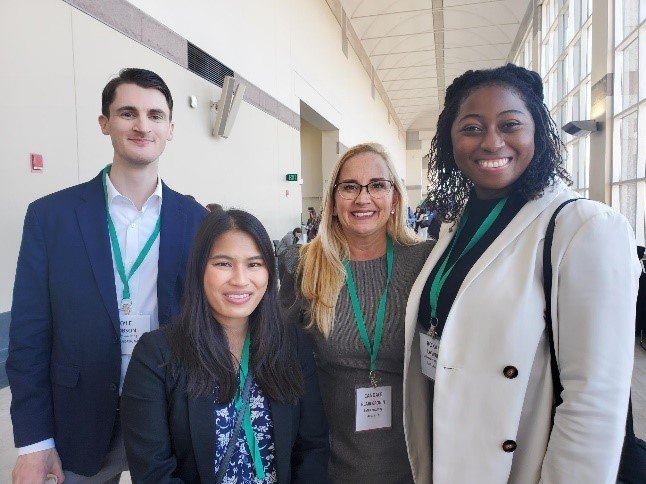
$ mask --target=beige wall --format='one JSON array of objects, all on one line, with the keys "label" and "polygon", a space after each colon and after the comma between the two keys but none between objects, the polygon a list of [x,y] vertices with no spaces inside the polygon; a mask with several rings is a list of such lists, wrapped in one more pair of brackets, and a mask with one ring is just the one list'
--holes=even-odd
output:
[{"label": "beige wall", "polygon": [[247,0],[235,2],[220,0],[192,0],[180,9],[173,0],[130,0],[133,4],[212,55],[298,113],[299,103],[303,101],[339,130],[339,140],[348,147],[366,141],[377,141],[385,145],[392,154],[399,172],[405,173],[405,144],[404,133],[398,133],[395,123],[389,124],[387,110],[380,98],[372,99],[370,78],[351,47],[347,59],[341,49],[341,28],[324,0]]},{"label": "beige wall", "polygon": [[[0,5],[0,60],[0,93],[0,132],[2,136],[0,147],[0,204],[3,208],[0,222],[0,313],[9,310],[18,249],[26,207],[29,202],[50,192],[76,183],[78,179],[78,162],[75,99],[71,19],[70,9],[60,2],[28,2],[1,0]],[[45,172],[41,174],[30,174],[28,155],[32,152],[45,154]],[[43,41],[30,41],[31,32],[44,32]],[[37,15],[34,3],[40,3]]]},{"label": "beige wall", "polygon": [[339,130],[331,130],[329,131],[322,131],[322,163],[323,185],[323,189],[328,183],[334,166],[343,153],[337,153],[337,144],[339,140]]},{"label": "beige wall", "polygon": [[313,206],[318,214],[319,213],[322,199],[322,132],[318,129],[301,118],[301,131],[300,135],[301,147],[301,174],[303,181],[301,188],[302,198],[302,208],[301,221],[306,222],[308,218],[308,207]]},{"label": "beige wall", "polygon": [[425,177],[423,177],[421,168],[422,162],[422,158],[424,154],[421,150],[407,150],[406,153],[407,160],[406,169],[406,176],[405,181],[408,188],[407,192],[408,200],[408,205],[414,209],[422,197],[422,194],[425,188]]},{"label": "beige wall", "polygon": [[[8,311],[24,214],[29,201],[95,176],[113,155],[110,140],[100,133],[96,119],[100,112],[100,92],[107,81],[126,65],[156,70],[167,82],[175,99],[175,136],[162,157],[160,167],[162,178],[179,192],[192,194],[203,204],[214,202],[250,210],[264,222],[272,238],[279,238],[299,223],[302,205],[300,185],[284,180],[287,173],[301,173],[301,133],[251,105],[243,102],[229,139],[216,139],[209,134],[213,115],[208,104],[219,98],[219,88],[60,0],[0,0],[0,66],[0,88],[4,94],[0,101],[0,131],[4,134],[1,146],[0,181],[0,203],[7,208],[0,220],[0,312]],[[299,0],[226,2],[222,0],[195,0],[178,8],[176,1],[131,1],[138,7],[213,56],[297,113],[302,100],[339,128],[335,139],[349,145],[372,139],[387,145],[402,173],[405,168],[405,146],[394,124],[388,124],[386,110],[380,99],[371,99],[369,78],[351,48],[348,59],[341,52],[339,26],[324,0]],[[30,151],[45,155],[45,172],[31,175],[28,163]],[[198,96],[198,109],[190,109],[187,100],[190,95]],[[326,166],[336,157],[326,144]],[[319,191],[324,178],[319,168]]]},{"label": "beige wall", "polygon": [[406,185],[409,187],[420,187],[418,188],[408,188],[409,205],[414,209],[420,201],[426,197],[427,193],[426,187],[429,183],[427,176],[428,168],[427,159],[424,158],[430,151],[432,139],[436,131],[420,131],[415,133],[415,140],[420,140],[416,149],[407,149],[406,154]]}]

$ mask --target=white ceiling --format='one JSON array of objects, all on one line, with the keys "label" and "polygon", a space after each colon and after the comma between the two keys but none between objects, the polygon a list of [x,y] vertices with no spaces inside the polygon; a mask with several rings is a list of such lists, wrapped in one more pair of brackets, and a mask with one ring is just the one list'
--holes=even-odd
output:
[{"label": "white ceiling", "polygon": [[404,128],[408,130],[434,130],[444,91],[454,78],[469,69],[494,67],[506,63],[519,28],[531,0],[340,0],[348,18],[386,91]]}]

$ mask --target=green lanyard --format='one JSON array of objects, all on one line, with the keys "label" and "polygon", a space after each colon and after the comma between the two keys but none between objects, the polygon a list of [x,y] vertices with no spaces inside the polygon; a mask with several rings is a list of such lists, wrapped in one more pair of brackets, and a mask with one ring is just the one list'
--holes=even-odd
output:
[{"label": "green lanyard", "polygon": [[462,252],[449,268],[446,267],[455,244],[460,235],[463,228],[466,224],[469,214],[465,211],[451,244],[448,255],[444,260],[435,276],[430,289],[431,323],[431,332],[434,337],[438,337],[436,330],[438,324],[437,315],[437,309],[439,297],[442,289],[446,281],[461,258],[475,246],[496,221],[507,201],[509,197],[505,197],[498,202],[481,224]]},{"label": "green lanyard", "polygon": [[129,314],[132,303],[130,300],[130,292],[129,281],[135,272],[139,267],[149,252],[160,232],[161,220],[161,215],[158,219],[151,235],[142,249],[127,275],[125,269],[119,244],[119,241],[113,221],[109,211],[109,203],[106,178],[110,171],[112,165],[107,165],[102,172],[102,179],[106,202],[107,219],[110,238],[116,266],[121,280],[123,284],[123,288],[121,306],[125,314]]},{"label": "green lanyard", "polygon": [[[245,437],[252,460],[256,477],[260,479],[265,479],[265,472],[261,460],[259,447],[253,429],[251,419],[251,405],[248,404],[243,415],[242,427],[245,433]],[[243,394],[246,381],[249,370],[250,350],[250,331],[248,331],[244,343],[241,357],[239,373],[239,390],[235,400],[235,407],[238,411],[243,401]]]},{"label": "green lanyard", "polygon": [[372,385],[376,386],[377,357],[382,341],[386,304],[388,290],[393,268],[393,244],[390,236],[387,236],[387,251],[386,255],[387,263],[387,274],[386,283],[380,299],[376,318],[373,344],[371,345],[367,332],[363,315],[360,306],[355,283],[349,261],[344,260],[348,289],[360,336],[364,346],[370,355],[370,380]]}]

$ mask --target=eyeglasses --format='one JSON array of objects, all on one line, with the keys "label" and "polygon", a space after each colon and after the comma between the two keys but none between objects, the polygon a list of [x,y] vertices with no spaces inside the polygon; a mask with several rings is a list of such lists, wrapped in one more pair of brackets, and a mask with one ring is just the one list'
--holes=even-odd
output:
[{"label": "eyeglasses", "polygon": [[363,188],[366,188],[368,194],[374,198],[382,198],[390,192],[394,184],[392,180],[376,180],[364,185],[354,182],[343,182],[335,184],[334,187],[339,195],[346,200],[354,200],[359,196]]}]

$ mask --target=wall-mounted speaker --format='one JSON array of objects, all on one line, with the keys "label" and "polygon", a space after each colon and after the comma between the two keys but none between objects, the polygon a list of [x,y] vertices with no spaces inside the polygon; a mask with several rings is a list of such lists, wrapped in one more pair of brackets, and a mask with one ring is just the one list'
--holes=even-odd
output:
[{"label": "wall-mounted speaker", "polygon": [[245,92],[245,85],[236,80],[230,76],[225,76],[221,93],[220,98],[217,102],[211,104],[211,107],[215,109],[216,115],[212,130],[212,135],[217,138],[219,137],[228,138],[236,117]]}]

